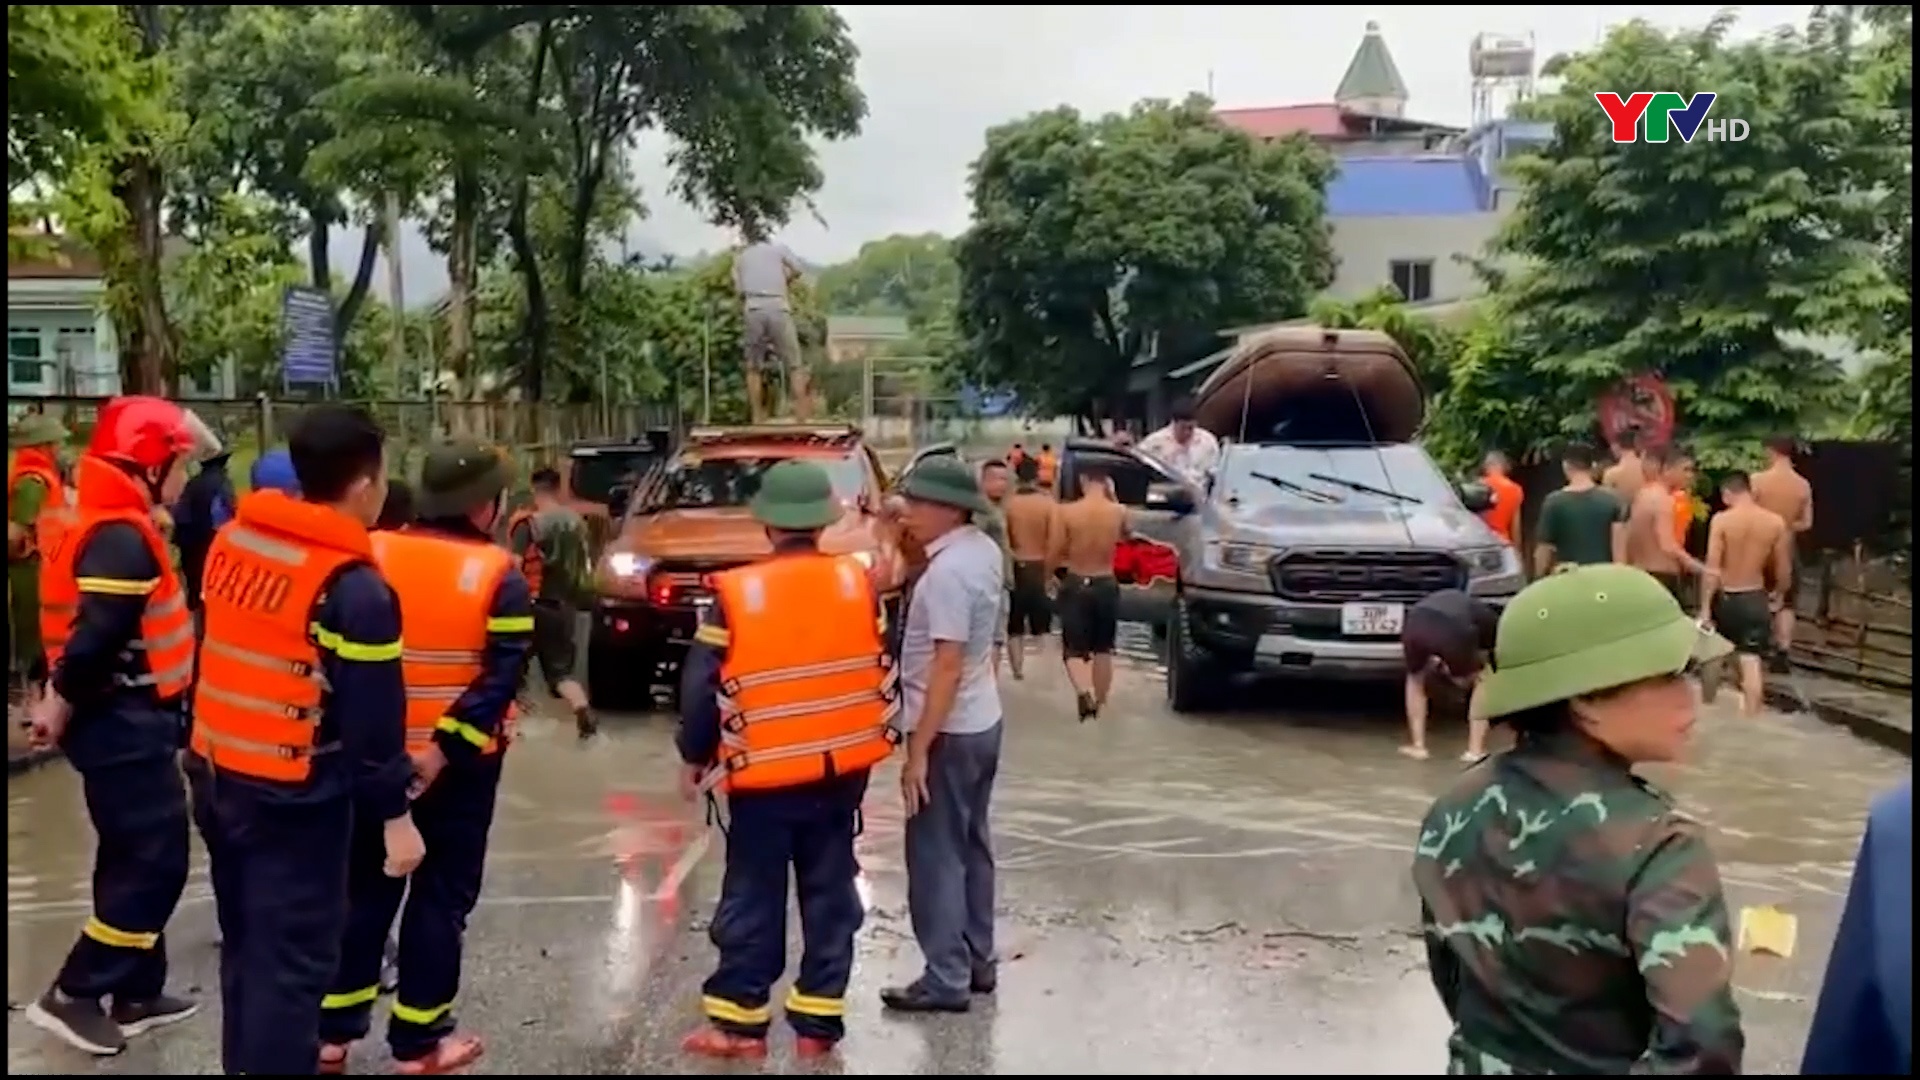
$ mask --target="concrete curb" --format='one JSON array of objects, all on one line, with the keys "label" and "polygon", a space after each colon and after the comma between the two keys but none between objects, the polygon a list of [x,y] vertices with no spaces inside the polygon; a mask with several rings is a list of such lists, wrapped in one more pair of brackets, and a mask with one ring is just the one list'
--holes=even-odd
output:
[{"label": "concrete curb", "polygon": [[1825,722],[1850,730],[1857,736],[1911,758],[1913,754],[1913,735],[1911,730],[1890,722],[1885,718],[1851,706],[1815,695],[1808,695],[1804,701],[1791,689],[1769,681],[1765,694],[1768,705],[1782,711],[1795,712],[1803,711],[1805,706],[1811,706],[1813,713]]}]

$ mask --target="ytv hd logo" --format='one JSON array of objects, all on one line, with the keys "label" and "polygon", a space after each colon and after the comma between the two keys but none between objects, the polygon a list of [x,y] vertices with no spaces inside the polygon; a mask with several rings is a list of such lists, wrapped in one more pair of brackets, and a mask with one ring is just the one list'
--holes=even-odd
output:
[{"label": "ytv hd logo", "polygon": [[1738,119],[1719,119],[1708,121],[1706,117],[1717,97],[1714,92],[1696,92],[1690,101],[1673,92],[1635,92],[1625,97],[1613,92],[1599,92],[1593,95],[1611,122],[1613,143],[1635,143],[1642,118],[1645,122],[1644,142],[1668,143],[1670,130],[1678,134],[1681,141],[1690,144],[1703,129],[1706,141],[1745,141],[1750,130],[1746,121]]}]

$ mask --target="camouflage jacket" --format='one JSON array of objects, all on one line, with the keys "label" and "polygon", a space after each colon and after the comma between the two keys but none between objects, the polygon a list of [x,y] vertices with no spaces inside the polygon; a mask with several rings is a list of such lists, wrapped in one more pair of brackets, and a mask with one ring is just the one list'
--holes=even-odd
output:
[{"label": "camouflage jacket", "polygon": [[1578,734],[1524,738],[1517,748],[1470,769],[1431,807],[1422,824],[1413,867],[1432,979],[1455,1024],[1449,1047],[1449,1074],[1738,1074],[1745,1042],[1732,992],[1729,917],[1715,864],[1698,825],[1612,756]]}]

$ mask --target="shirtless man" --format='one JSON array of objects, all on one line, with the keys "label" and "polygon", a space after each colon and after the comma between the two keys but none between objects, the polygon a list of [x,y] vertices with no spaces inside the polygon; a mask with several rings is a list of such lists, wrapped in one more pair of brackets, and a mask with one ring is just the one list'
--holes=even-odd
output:
[{"label": "shirtless man", "polygon": [[1046,569],[1064,573],[1058,590],[1062,645],[1068,677],[1077,693],[1080,720],[1096,717],[1111,691],[1118,619],[1119,587],[1113,568],[1117,545],[1127,534],[1126,509],[1113,498],[1110,479],[1101,467],[1089,465],[1078,473],[1079,498],[1059,506]]},{"label": "shirtless man", "polygon": [[1773,623],[1774,642],[1778,650],[1777,657],[1783,662],[1790,651],[1795,619],[1794,591],[1799,584],[1798,537],[1811,529],[1813,522],[1813,495],[1810,484],[1794,467],[1792,459],[1796,441],[1790,437],[1775,437],[1766,442],[1767,467],[1749,478],[1754,503],[1780,516],[1788,525],[1790,532],[1790,552],[1794,560],[1790,577],[1782,589],[1783,601],[1774,612]]},{"label": "shirtless man", "polygon": [[1037,487],[1038,461],[1027,456],[1015,467],[1016,489],[1003,503],[1008,544],[1013,562],[1011,592],[1006,630],[1006,648],[1009,666],[1015,680],[1023,679],[1027,637],[1043,639],[1051,633],[1052,610],[1047,565],[1055,528],[1055,500]]},{"label": "shirtless man", "polygon": [[1646,478],[1645,465],[1638,450],[1638,432],[1631,427],[1620,432],[1611,446],[1617,461],[1603,472],[1601,484],[1615,493],[1623,506],[1631,507],[1635,497]]},{"label": "shirtless man", "polygon": [[1778,610],[1791,576],[1791,533],[1786,521],[1757,502],[1747,474],[1734,471],[1720,485],[1724,507],[1710,522],[1707,561],[1709,575],[1704,582],[1700,615],[1703,622],[1711,622],[1736,648],[1743,715],[1758,715],[1764,700],[1764,661],[1773,643],[1772,611]]},{"label": "shirtless man", "polygon": [[1621,560],[1648,572],[1660,580],[1684,606],[1689,606],[1687,582],[1706,573],[1706,565],[1686,551],[1675,535],[1672,491],[1690,485],[1694,463],[1686,453],[1672,449],[1650,449],[1640,456],[1646,475],[1630,506]]}]

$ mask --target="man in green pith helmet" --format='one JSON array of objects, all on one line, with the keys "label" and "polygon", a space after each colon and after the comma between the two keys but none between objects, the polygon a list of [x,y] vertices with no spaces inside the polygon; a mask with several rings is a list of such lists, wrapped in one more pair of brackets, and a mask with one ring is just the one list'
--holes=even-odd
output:
[{"label": "man in green pith helmet", "polygon": [[9,681],[19,680],[31,697],[37,697],[48,675],[40,626],[40,580],[41,552],[50,544],[57,543],[58,521],[69,514],[68,490],[57,454],[68,438],[66,430],[58,421],[39,412],[23,416],[9,429],[8,529],[9,657]]},{"label": "man in green pith helmet", "polygon": [[1697,709],[1688,669],[1726,655],[1730,643],[1699,626],[1655,577],[1632,567],[1608,564],[1574,567],[1535,582],[1515,597],[1502,615],[1483,699],[1488,718],[1515,728],[1516,746],[1469,769],[1433,804],[1420,827],[1413,867],[1432,979],[1454,1023],[1448,1046],[1449,1074],[1739,1074],[1745,1042],[1731,984],[1731,931],[1728,909],[1702,827],[1630,770],[1641,762],[1671,762],[1683,756]]}]

